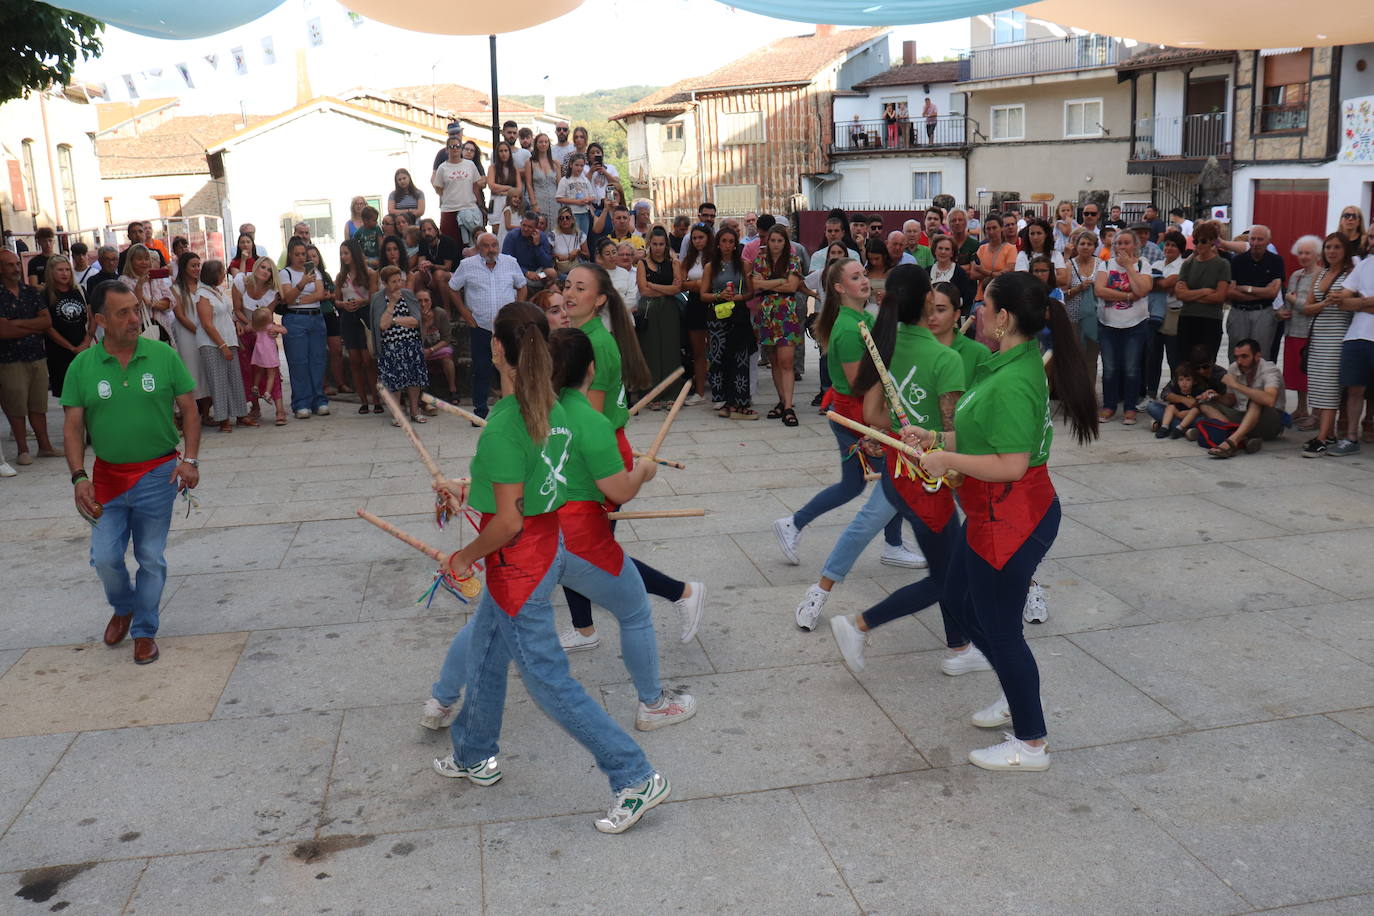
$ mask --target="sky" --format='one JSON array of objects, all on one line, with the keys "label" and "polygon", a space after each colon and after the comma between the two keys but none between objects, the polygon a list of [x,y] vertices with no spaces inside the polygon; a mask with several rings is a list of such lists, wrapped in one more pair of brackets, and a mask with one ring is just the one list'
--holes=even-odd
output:
[{"label": "sky", "polygon": [[[79,67],[79,78],[107,85],[110,100],[127,101],[126,74],[142,98],[179,96],[182,113],[254,112],[271,114],[294,106],[296,99],[295,59],[297,48],[305,48],[313,93],[322,96],[359,86],[377,88],[450,82],[483,89],[491,84],[486,37],[442,36],[402,30],[367,20],[356,26],[336,0],[288,0],[281,7],[248,24],[212,37],[179,41],[143,37],[111,28],[104,33],[104,55]],[[810,33],[813,26],[741,12],[714,0],[586,0],[579,9],[553,22],[498,37],[498,74],[500,94],[570,95],[628,85],[661,85],[705,73],[778,38]],[[939,59],[969,45],[968,19],[927,25],[896,27],[892,33],[891,54],[900,59],[902,40],[916,40],[918,55]],[[230,51],[242,47],[247,73],[237,75]],[[594,39],[598,44],[570,52],[567,39]],[[308,24],[318,17],[320,44],[312,46]],[[263,40],[270,39],[276,63],[265,62]],[[185,66],[195,88],[188,88],[178,66]]]}]

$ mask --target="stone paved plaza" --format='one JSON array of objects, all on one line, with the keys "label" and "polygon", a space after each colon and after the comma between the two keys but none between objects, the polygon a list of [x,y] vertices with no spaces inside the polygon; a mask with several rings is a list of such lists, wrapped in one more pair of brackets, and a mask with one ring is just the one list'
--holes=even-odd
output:
[{"label": "stone paved plaza", "polygon": [[[694,721],[636,737],[673,784],[673,797],[624,837],[601,836],[591,826],[610,796],[592,761],[512,684],[502,751],[503,782],[487,789],[435,776],[429,762],[448,753],[448,735],[421,729],[417,718],[448,642],[466,616],[450,596],[416,607],[434,565],[353,516],[361,506],[437,543],[428,479],[399,430],[340,401],[334,416],[205,437],[199,511],[174,522],[158,664],[135,668],[128,643],[112,651],[99,642],[108,615],[61,459],[40,460],[0,486],[0,873],[0,912],[86,914],[529,913],[756,914],[1228,914],[1271,910],[1313,916],[1374,913],[1374,457],[1301,460],[1296,433],[1255,455],[1214,462],[1191,442],[1156,442],[1145,427],[1108,426],[1100,443],[1081,449],[1060,432],[1050,466],[1066,510],[1058,540],[1040,571],[1052,617],[1029,633],[1041,668],[1054,764],[1046,774],[990,774],[966,764],[966,751],[1001,739],[966,722],[998,693],[990,672],[945,678],[937,608],[874,633],[866,671],[856,678],[840,662],[828,629],[798,631],[792,612],[858,501],[806,529],[799,568],[784,563],[769,526],[837,476],[835,447],[822,419],[806,408],[801,427],[721,421],[704,408],[685,409],[662,451],[688,468],[663,470],[631,508],[705,507],[706,518],[630,522],[620,529],[628,551],[671,574],[709,582],[708,615],[697,640],[682,645],[671,605],[655,605],[664,678],[700,699]],[[628,729],[634,701],[608,615],[598,610],[603,646],[571,656],[573,672]],[[879,538],[832,597],[826,613],[857,612],[917,574],[879,565]],[[476,431],[444,416],[421,431],[449,474],[465,474]],[[646,445],[663,414],[632,420],[631,440]]]}]

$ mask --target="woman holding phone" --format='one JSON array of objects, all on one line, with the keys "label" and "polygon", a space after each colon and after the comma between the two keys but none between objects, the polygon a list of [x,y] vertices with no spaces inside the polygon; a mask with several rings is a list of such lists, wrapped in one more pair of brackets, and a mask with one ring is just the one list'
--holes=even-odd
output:
[{"label": "woman holding phone", "polygon": [[323,380],[327,359],[326,329],[320,305],[327,293],[316,263],[307,260],[307,245],[302,239],[292,238],[288,243],[287,266],[280,271],[280,297],[286,308],[282,323],[287,332],[283,342],[292,392],[291,407],[297,419],[307,419],[313,414],[323,416],[330,414],[328,399],[323,392]]}]

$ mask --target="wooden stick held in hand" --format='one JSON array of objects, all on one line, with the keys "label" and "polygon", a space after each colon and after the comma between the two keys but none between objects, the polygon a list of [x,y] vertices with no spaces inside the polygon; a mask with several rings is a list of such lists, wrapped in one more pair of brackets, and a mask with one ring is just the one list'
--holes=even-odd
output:
[{"label": "wooden stick held in hand", "polygon": [[685,469],[685,465],[680,462],[660,458],[638,451],[632,453],[637,457],[652,461],[660,465],[680,469]]},{"label": "wooden stick held in hand", "polygon": [[921,451],[894,437],[859,422],[853,420],[833,410],[827,413],[827,418],[836,423],[890,446],[918,462],[922,455]]},{"label": "wooden stick held in hand", "polygon": [[485,426],[487,420],[458,406],[434,397],[428,394],[421,394],[421,401],[442,411],[460,416],[479,426]]},{"label": "wooden stick held in hand", "polygon": [[646,458],[657,459],[657,453],[691,390],[693,383],[688,380],[683,386],[679,394],[650,447],[646,453]]},{"label": "wooden stick held in hand", "polygon": [[959,334],[966,335],[968,331],[974,324],[976,320],[976,314],[971,314],[961,325],[958,332]]},{"label": "wooden stick held in hand", "polygon": [[879,352],[876,342],[866,324],[861,321],[858,323],[861,336],[874,363],[882,385],[893,412],[897,418],[899,427],[912,426],[898,391]]},{"label": "wooden stick held in hand", "polygon": [[649,510],[641,511],[620,511],[608,513],[608,518],[612,520],[626,520],[668,518],[703,517],[707,512],[699,507],[694,509],[681,509],[653,511]]},{"label": "wooden stick held in hand", "polygon": [[443,483],[446,478],[418,436],[392,392],[379,383],[377,387],[379,395],[417,452],[436,483]]},{"label": "wooden stick held in hand", "polygon": [[676,379],[685,373],[685,368],[680,366],[652,389],[629,409],[629,414],[633,416],[650,403],[672,384]]},{"label": "wooden stick held in hand", "polygon": [[357,509],[357,515],[375,526],[442,564],[446,564],[450,555],[433,547],[363,509]]}]

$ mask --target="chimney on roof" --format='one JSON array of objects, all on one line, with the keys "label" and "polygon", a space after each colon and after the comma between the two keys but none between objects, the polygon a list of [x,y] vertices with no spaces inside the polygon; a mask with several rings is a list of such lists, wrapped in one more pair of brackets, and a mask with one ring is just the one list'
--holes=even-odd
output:
[{"label": "chimney on roof", "polygon": [[815,28],[815,38],[827,38],[836,33],[837,29],[836,25],[817,24]]},{"label": "chimney on roof", "polygon": [[910,65],[917,62],[916,43],[914,40],[907,40],[902,42],[902,65]]}]

